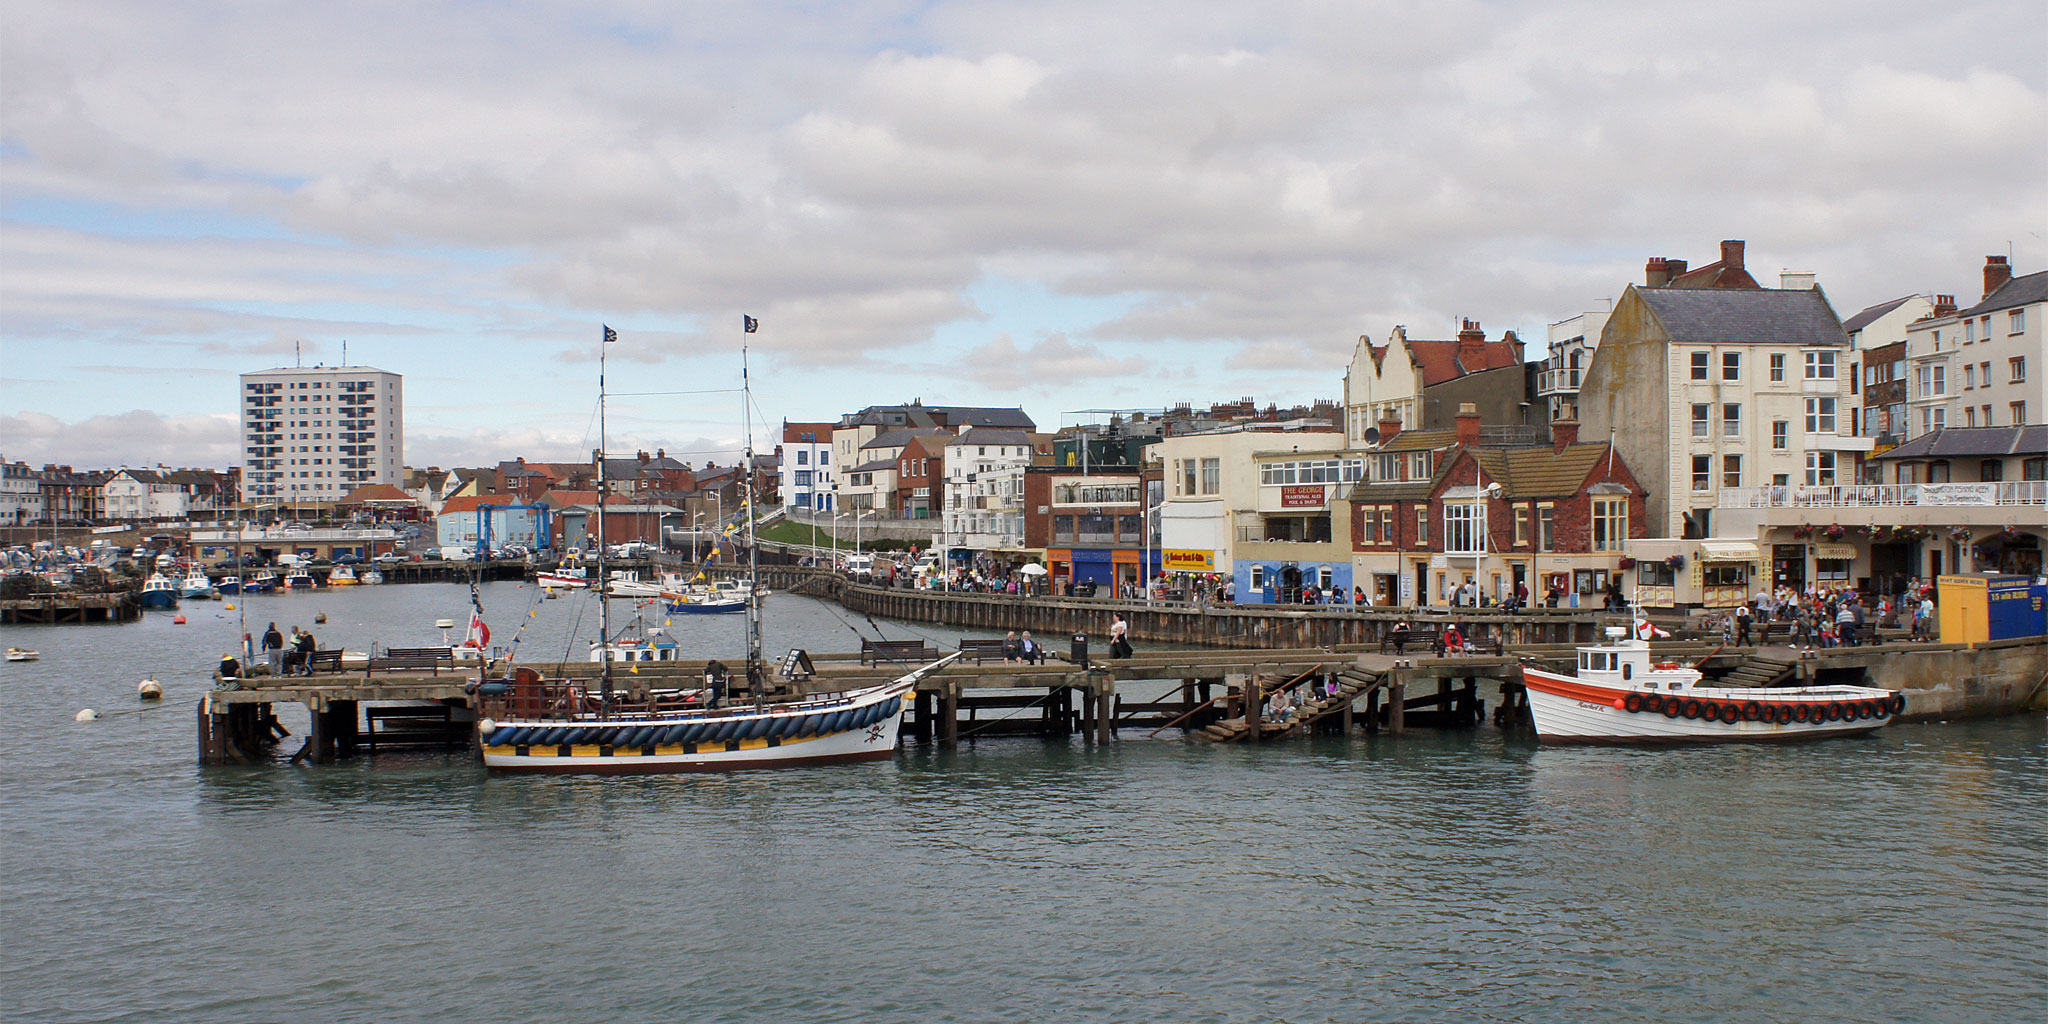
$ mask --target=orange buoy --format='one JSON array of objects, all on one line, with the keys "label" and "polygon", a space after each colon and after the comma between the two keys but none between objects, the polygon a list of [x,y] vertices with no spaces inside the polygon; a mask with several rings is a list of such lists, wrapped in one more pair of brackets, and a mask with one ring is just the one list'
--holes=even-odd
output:
[{"label": "orange buoy", "polygon": [[181,625],[186,624],[187,620],[185,616],[181,613],[174,616],[172,623]]}]

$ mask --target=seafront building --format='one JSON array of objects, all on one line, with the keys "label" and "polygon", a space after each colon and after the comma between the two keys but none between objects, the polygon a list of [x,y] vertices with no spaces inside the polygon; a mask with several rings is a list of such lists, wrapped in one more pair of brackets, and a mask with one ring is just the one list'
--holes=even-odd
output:
[{"label": "seafront building", "polygon": [[406,484],[403,456],[403,392],[401,375],[366,366],[277,367],[240,375],[239,407],[243,446],[241,500],[246,503],[333,503],[362,484]]}]

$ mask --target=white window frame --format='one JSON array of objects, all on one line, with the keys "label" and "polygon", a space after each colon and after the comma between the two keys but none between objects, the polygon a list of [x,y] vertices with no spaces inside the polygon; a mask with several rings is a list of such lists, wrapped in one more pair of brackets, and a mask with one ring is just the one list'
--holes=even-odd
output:
[{"label": "white window frame", "polygon": [[1481,500],[1454,502],[1446,500],[1443,504],[1443,550],[1448,555],[1481,555],[1487,552],[1485,532],[1486,528],[1486,503]]}]

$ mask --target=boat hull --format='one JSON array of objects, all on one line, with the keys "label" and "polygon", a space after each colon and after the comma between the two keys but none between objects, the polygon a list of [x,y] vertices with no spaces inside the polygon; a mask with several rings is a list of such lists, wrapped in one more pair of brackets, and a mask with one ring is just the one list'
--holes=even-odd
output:
[{"label": "boat hull", "polygon": [[[815,702],[757,713],[746,710],[687,718],[611,721],[576,730],[577,722],[505,722],[485,737],[484,762],[490,770],[514,773],[567,774],[660,774],[773,769],[889,759],[895,751],[901,725],[903,688],[861,695],[841,702]],[[707,734],[700,742],[617,747],[604,742],[540,745],[489,742],[501,730],[589,731],[592,727],[623,735],[654,728],[671,729],[695,726]],[[806,718],[815,722],[842,719],[835,728],[802,736],[797,728]],[[751,735],[756,729],[768,735]],[[722,731],[733,735],[719,739]]]},{"label": "boat hull", "polygon": [[180,595],[175,591],[165,590],[158,591],[144,591],[141,595],[141,606],[146,609],[173,609],[177,607]]},{"label": "boat hull", "polygon": [[[1792,742],[1867,734],[1889,723],[1898,714],[1897,696],[1889,691],[1855,687],[1746,689],[1705,687],[1667,692],[1589,682],[1525,667],[1523,673],[1530,710],[1541,743],[1550,744],[1661,745],[1724,743]],[[1735,708],[1735,721],[1726,720],[1726,714],[1705,715],[1709,709]],[[1667,714],[1664,704],[1678,701],[1678,714]],[[1754,704],[1760,717],[1752,719],[1744,712]],[[1780,721],[1780,711],[1797,719]]]}]

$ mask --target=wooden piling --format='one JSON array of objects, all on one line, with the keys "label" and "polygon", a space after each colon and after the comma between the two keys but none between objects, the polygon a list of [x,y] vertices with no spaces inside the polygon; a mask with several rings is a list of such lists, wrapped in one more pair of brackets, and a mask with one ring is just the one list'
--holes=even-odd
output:
[{"label": "wooden piling", "polygon": [[942,745],[949,750],[957,748],[959,727],[958,717],[960,688],[957,683],[949,681],[945,685],[943,700],[941,727],[943,731]]},{"label": "wooden piling", "polygon": [[1395,681],[1388,689],[1388,722],[1387,731],[1389,735],[1402,735],[1405,729],[1406,672],[1396,673]]},{"label": "wooden piling", "polygon": [[1096,713],[1095,720],[1097,742],[1106,744],[1114,738],[1113,682],[1106,682],[1096,695],[1094,700]]}]

